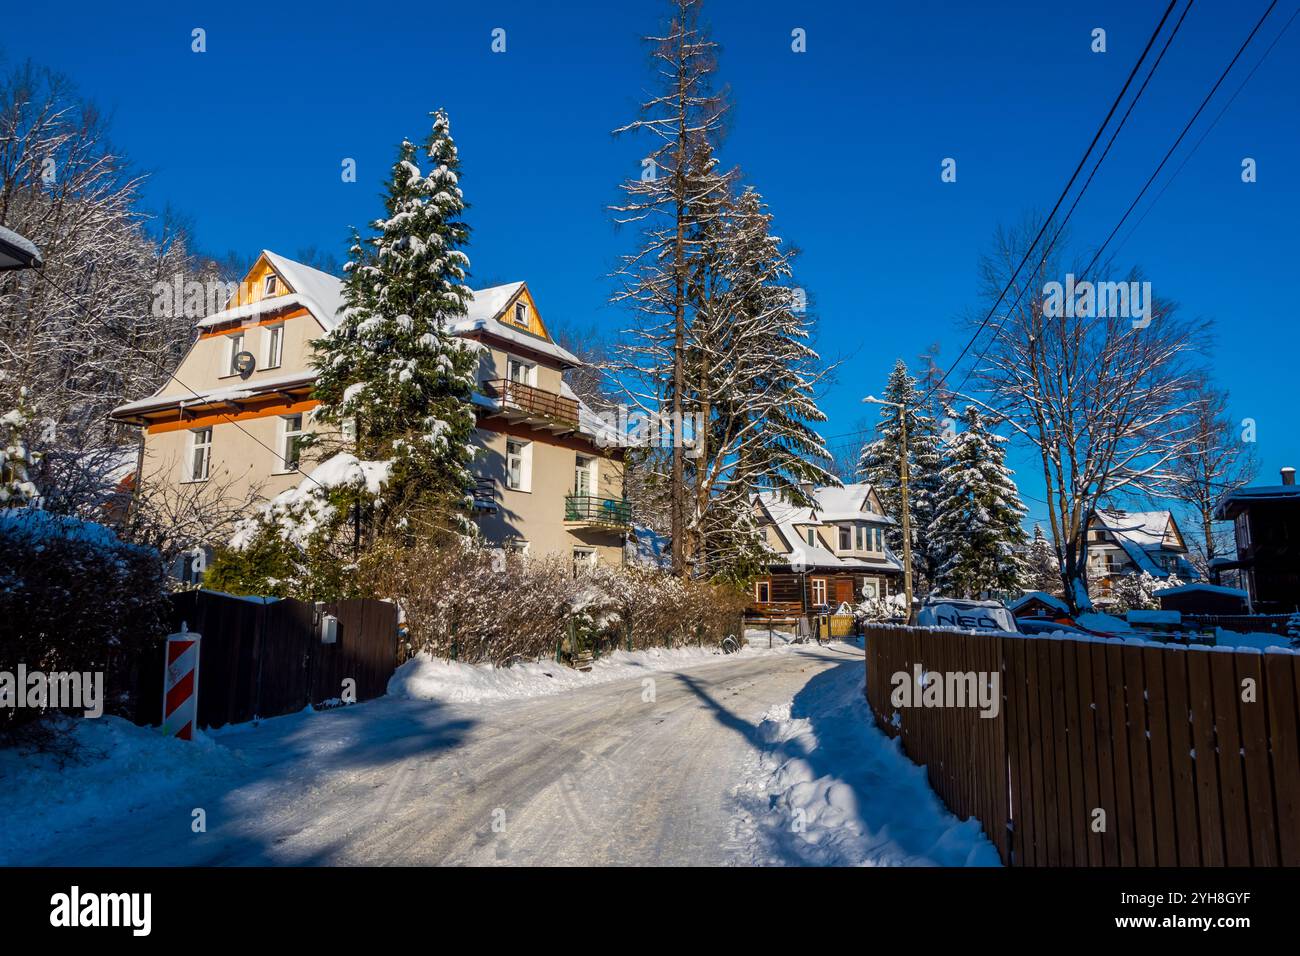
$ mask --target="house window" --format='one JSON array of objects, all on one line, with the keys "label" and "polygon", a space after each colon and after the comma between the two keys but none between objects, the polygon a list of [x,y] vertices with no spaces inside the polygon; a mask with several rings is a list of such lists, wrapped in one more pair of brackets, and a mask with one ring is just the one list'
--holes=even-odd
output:
[{"label": "house window", "polygon": [[755,602],[761,604],[769,603],[770,599],[770,581],[766,580],[757,580],[754,585],[754,592]]},{"label": "house window", "polygon": [[209,477],[212,439],[212,427],[191,430],[191,447],[190,466],[188,480],[193,481],[204,481]]},{"label": "house window", "polygon": [[596,552],[595,548],[576,547],[573,550],[573,563],[575,576],[582,570],[596,567]]},{"label": "house window", "polygon": [[531,453],[532,443],[508,438],[507,443],[507,485],[511,490],[530,492],[531,474]]},{"label": "house window", "polygon": [[884,533],[882,529],[876,528],[871,529],[873,545],[871,550],[878,552],[884,552]]},{"label": "house window", "polygon": [[839,551],[844,552],[852,550],[853,536],[853,531],[852,527],[846,526],[839,526],[838,533]]},{"label": "house window", "polygon": [[529,324],[527,312],[527,307],[525,303],[517,302],[514,308],[514,320],[517,325],[527,328]]},{"label": "house window", "polygon": [[815,529],[809,527],[806,532],[806,536],[807,544],[811,547],[816,547]]},{"label": "house window", "polygon": [[827,583],[825,578],[814,578],[811,580],[812,598],[813,605],[818,606],[827,604]]},{"label": "house window", "polygon": [[269,368],[280,367],[282,358],[283,332],[283,325],[277,324],[266,327],[264,334],[265,346],[264,367]]},{"label": "house window", "polygon": [[863,581],[862,591],[864,598],[868,600],[873,600],[879,597],[879,584],[878,579],[872,578],[868,578]]},{"label": "house window", "polygon": [[264,295],[269,296],[275,294],[278,286],[277,277],[275,274],[269,274],[265,277],[264,284]]},{"label": "house window", "polygon": [[242,331],[228,336],[229,346],[229,353],[228,374],[238,374],[236,359],[239,353],[243,351],[244,334]]},{"label": "house window", "polygon": [[575,496],[583,497],[592,495],[595,484],[594,477],[594,459],[588,456],[577,455],[575,461],[575,479],[574,492]]},{"label": "house window", "polygon": [[300,463],[300,449],[303,436],[303,414],[281,417],[282,428],[281,445],[282,466],[284,471],[296,471]]},{"label": "house window", "polygon": [[862,525],[857,525],[856,531],[857,550],[862,551],[868,550],[867,545],[867,540],[868,530],[866,526]]},{"label": "house window", "polygon": [[508,377],[511,382],[527,385],[534,385],[535,375],[535,365],[511,358],[508,361]]},{"label": "house window", "polygon": [[527,555],[529,551],[529,542],[524,539],[516,537],[508,539],[505,544],[505,550],[510,553],[520,555]]}]

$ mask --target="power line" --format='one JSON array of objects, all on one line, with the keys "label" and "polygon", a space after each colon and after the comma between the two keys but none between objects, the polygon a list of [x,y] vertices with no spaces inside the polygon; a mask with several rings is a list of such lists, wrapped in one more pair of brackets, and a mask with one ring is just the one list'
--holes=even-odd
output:
[{"label": "power line", "polygon": [[998,307],[1015,281],[1070,191],[1096,145],[1126,94],[1133,80],[1178,1],[1171,0],[1162,17],[1149,39],[1141,55],[1131,70],[1124,84],[1056,202],[1014,271],[991,306],[986,315],[954,361],[918,404],[923,404],[939,389],[972,347],[982,331],[987,327]]},{"label": "power line", "polygon": [[[122,343],[142,356],[170,378],[193,395],[196,399],[205,400],[203,395],[182,381],[171,371],[165,367],[151,355],[128,340],[115,328],[83,306],[86,316],[94,320]],[[225,412],[216,412],[257,444],[275,456],[278,461],[284,462],[281,453],[267,445],[246,429],[235,419]],[[78,304],[73,295],[42,270],[39,275],[74,304]],[[328,490],[312,476],[298,469],[298,472],[323,490]]]},{"label": "power line", "polygon": [[1116,253],[1125,246],[1161,198],[1217,124],[1249,82],[1300,14],[1300,6],[1293,14],[1229,99],[1211,122],[1175,171],[1165,183],[1140,217],[1115,249]]}]

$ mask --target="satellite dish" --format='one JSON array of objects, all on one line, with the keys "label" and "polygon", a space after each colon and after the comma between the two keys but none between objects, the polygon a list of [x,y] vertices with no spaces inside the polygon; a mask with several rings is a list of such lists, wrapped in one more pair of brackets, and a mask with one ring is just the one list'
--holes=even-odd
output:
[{"label": "satellite dish", "polygon": [[256,362],[254,355],[250,352],[246,351],[241,351],[235,355],[233,362],[233,366],[236,372],[243,378],[247,378],[255,370]]}]

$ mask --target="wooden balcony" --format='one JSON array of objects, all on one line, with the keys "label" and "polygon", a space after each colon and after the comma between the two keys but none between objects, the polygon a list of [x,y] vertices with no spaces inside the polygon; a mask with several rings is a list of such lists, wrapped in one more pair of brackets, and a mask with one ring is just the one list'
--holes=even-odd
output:
[{"label": "wooden balcony", "polygon": [[631,509],[627,500],[603,498],[587,495],[567,495],[565,501],[565,523],[574,526],[607,529],[623,529],[631,527]]},{"label": "wooden balcony", "polygon": [[520,422],[535,427],[548,429],[558,434],[575,431],[579,421],[578,404],[576,400],[529,385],[504,379],[491,379],[482,383],[486,395],[497,402],[501,415],[511,421]]}]

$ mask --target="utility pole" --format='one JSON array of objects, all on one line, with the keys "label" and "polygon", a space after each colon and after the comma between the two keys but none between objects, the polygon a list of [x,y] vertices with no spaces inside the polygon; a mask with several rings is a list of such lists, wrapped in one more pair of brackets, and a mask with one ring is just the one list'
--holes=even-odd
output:
[{"label": "utility pole", "polygon": [[862,401],[898,408],[901,434],[900,471],[905,601],[907,621],[911,625],[913,617],[913,572],[909,499],[909,482],[910,474],[906,412],[906,407],[900,403],[885,401],[868,395]]}]

